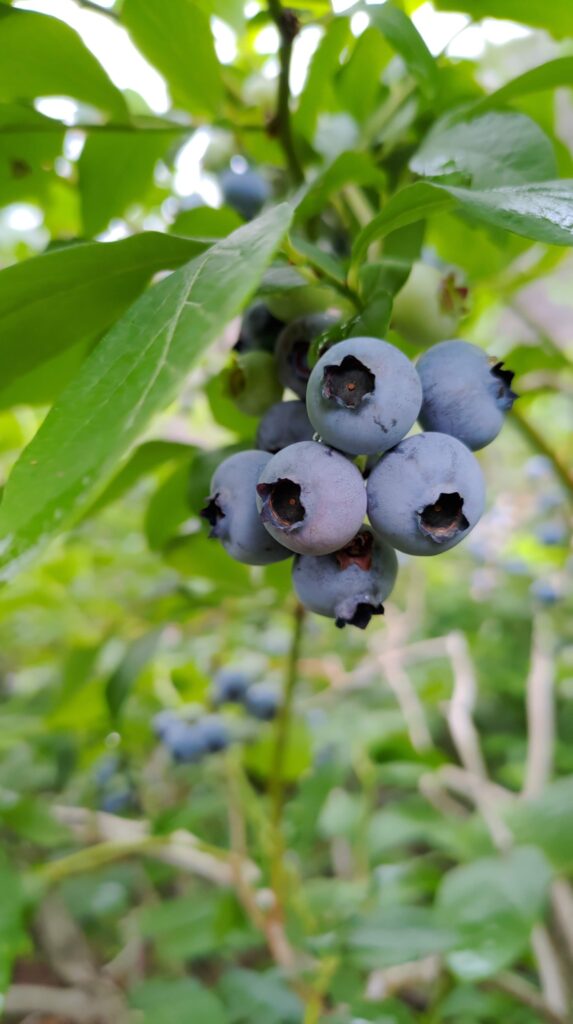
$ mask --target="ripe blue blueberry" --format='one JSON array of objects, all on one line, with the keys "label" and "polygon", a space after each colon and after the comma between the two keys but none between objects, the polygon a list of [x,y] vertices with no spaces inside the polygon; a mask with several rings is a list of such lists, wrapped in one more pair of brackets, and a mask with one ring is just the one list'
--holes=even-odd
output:
[{"label": "ripe blue blueberry", "polygon": [[268,685],[262,683],[251,686],[246,693],[244,703],[246,709],[251,716],[263,721],[269,721],[275,718],[280,705],[280,695],[276,689]]},{"label": "ripe blue blueberry", "polygon": [[338,628],[350,624],[363,629],[368,625],[372,616],[383,614],[383,602],[393,589],[398,569],[397,557],[393,549],[381,539],[375,538],[369,527],[362,527],[350,543],[340,550],[325,556],[296,556],[293,568],[293,586],[300,600],[310,611],[334,619]]},{"label": "ripe blue blueberry", "polygon": [[558,603],[561,598],[561,594],[551,580],[539,578],[530,586],[530,592],[534,598],[542,604],[551,605]]},{"label": "ripe blue blueberry", "polygon": [[201,733],[196,724],[186,722],[178,718],[162,736],[162,742],[175,761],[179,763],[195,763],[201,760],[208,751],[205,738]]},{"label": "ripe blue blueberry", "polygon": [[101,798],[100,805],[101,810],[107,813],[113,814],[117,814],[128,809],[133,806],[133,795],[130,789],[125,789],[115,792],[106,794]]},{"label": "ripe blue blueberry", "polygon": [[558,546],[563,544],[567,541],[568,532],[564,523],[559,521],[548,521],[541,524],[535,531],[537,539],[543,544],[547,546]]},{"label": "ripe blue blueberry", "polygon": [[153,730],[158,739],[162,739],[172,726],[179,721],[178,715],[175,711],[168,709],[164,709],[154,716],[152,724]]},{"label": "ripe blue blueberry", "polygon": [[239,337],[234,346],[235,351],[244,352],[265,350],[270,353],[274,353],[277,339],[280,332],[284,327],[284,322],[276,318],[264,303],[258,302],[247,309],[243,315]]},{"label": "ripe blue blueberry", "polygon": [[257,503],[263,524],[272,537],[291,550],[301,554],[327,554],[340,548],[350,542],[362,524],[366,510],[366,493],[363,479],[357,467],[343,455],[326,446],[311,441],[294,444],[274,455],[264,468],[257,486]]},{"label": "ripe blue blueberry", "polygon": [[313,440],[314,430],[309,420],[304,402],[295,400],[275,403],[264,414],[259,424],[256,440],[257,448],[273,454],[294,443]]},{"label": "ripe blue blueberry", "polygon": [[228,727],[222,719],[217,715],[212,714],[201,718],[193,727],[197,732],[204,746],[205,750],[209,753],[213,753],[221,751],[227,748],[231,742],[231,738]]},{"label": "ripe blue blueberry", "polygon": [[289,557],[289,552],[272,538],[262,525],[257,511],[256,484],[271,458],[267,452],[251,450],[234,454],[222,462],[214,473],[211,483],[211,496],[201,514],[211,525],[210,537],[219,539],[228,553],[238,561],[252,565],[266,565]]},{"label": "ripe blue blueberry", "polygon": [[510,388],[514,373],[503,368],[503,363],[491,358],[480,348],[466,341],[443,341],[428,350],[418,361],[417,368],[422,385],[423,399],[419,420],[424,430],[451,434],[473,450],[481,449],[492,441],[500,431],[506,414],[511,408],[516,396]]},{"label": "ripe blue blueberry", "polygon": [[247,170],[241,174],[229,169],[221,175],[221,188],[225,202],[246,220],[251,220],[258,214],[270,195],[270,190],[269,186],[259,173],[253,170]]},{"label": "ripe blue blueberry", "polygon": [[357,337],[340,342],[331,347],[318,361],[312,371],[307,388],[307,411],[314,428],[325,442],[350,454],[372,454],[390,449],[403,438],[415,421],[419,411],[422,397],[420,382],[415,367],[399,349],[377,338]]},{"label": "ripe blue blueberry", "polygon": [[213,682],[213,699],[216,704],[233,703],[241,703],[246,692],[250,684],[248,677],[243,673],[239,671],[231,669],[224,669],[217,673]]},{"label": "ripe blue blueberry", "polygon": [[400,551],[415,555],[434,555],[452,548],[468,535],[483,514],[485,499],[484,481],[479,464],[467,447],[455,438],[442,433],[423,433],[407,438],[383,456],[368,478],[367,486],[369,519],[375,532]]},{"label": "ripe blue blueberry", "polygon": [[314,313],[297,318],[287,325],[281,332],[278,337],[275,351],[278,377],[283,386],[292,390],[299,398],[304,399],[310,374],[310,368],[308,364],[308,353],[312,341],[335,324],[336,318],[326,313]]}]

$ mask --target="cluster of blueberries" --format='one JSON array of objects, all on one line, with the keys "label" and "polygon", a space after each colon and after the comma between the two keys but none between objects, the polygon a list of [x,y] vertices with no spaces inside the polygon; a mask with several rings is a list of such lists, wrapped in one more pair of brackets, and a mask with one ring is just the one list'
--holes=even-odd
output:
[{"label": "cluster of blueberries", "polygon": [[[201,515],[211,524],[210,536],[218,539],[233,558],[249,565],[265,565],[294,556],[293,586],[301,602],[312,611],[334,619],[339,627],[352,624],[364,629],[373,615],[380,614],[397,576],[396,550],[414,555],[434,555],[451,549],[471,532],[484,511],[485,491],[481,467],[472,452],[490,443],[500,431],[504,417],[516,397],[511,388],[513,374],[479,348],[461,340],[442,341],[428,349],[414,365],[397,347],[376,337],[352,337],[333,343],[310,369],[309,352],[312,341],[332,328],[333,318],[324,313],[304,316],[284,326],[260,303],[246,312],[237,346],[240,352],[272,350],[278,383],[299,398],[271,404],[260,421],[255,448],[231,455],[220,463],[213,476],[210,495]],[[418,419],[423,432],[405,437]]]},{"label": "cluster of blueberries", "polygon": [[[183,713],[172,710],[163,710],[156,715],[153,721],[154,733],[177,763],[197,763],[207,756],[225,750],[233,741],[235,737],[224,718],[215,711],[189,720]],[[279,690],[263,683],[254,683],[242,672],[229,669],[218,673],[213,682],[211,694],[212,707],[219,708],[231,704],[242,705],[249,716],[260,721],[269,722],[276,717],[280,704]]]}]

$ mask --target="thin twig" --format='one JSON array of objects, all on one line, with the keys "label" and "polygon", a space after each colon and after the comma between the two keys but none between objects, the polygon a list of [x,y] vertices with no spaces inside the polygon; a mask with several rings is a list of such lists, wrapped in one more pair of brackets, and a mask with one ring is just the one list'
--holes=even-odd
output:
[{"label": "thin twig", "polygon": [[294,143],[290,110],[290,86],[289,82],[293,43],[299,28],[298,21],[294,12],[283,9],[280,0],[268,0],[269,13],[277,28],[280,39],[280,68],[278,82],[276,124],[278,134],[287,162],[290,174],[295,185],[301,184],[304,180],[304,175]]},{"label": "thin twig", "polygon": [[427,751],[433,747],[433,743],[426,719],[423,706],[409,676],[405,670],[400,656],[394,652],[380,657],[380,662],[387,682],[397,701],[405,721],[412,746],[416,751],[421,752]]},{"label": "thin twig", "polygon": [[[44,865],[40,872],[47,881],[54,882],[70,874],[91,870],[95,867],[128,856],[143,853],[171,866],[196,875],[221,886],[232,886],[233,880],[228,852],[206,850],[192,833],[181,829],[165,836],[150,835],[149,825],[145,822],[122,818],[105,812],[93,812],[83,808],[58,806],[53,810],[57,819],[71,828],[83,841],[97,844]],[[251,881],[256,881],[260,874],[258,867],[251,860],[242,867]]]},{"label": "thin twig", "polygon": [[554,697],[553,693],[555,669],[552,638],[548,623],[541,615],[534,617],[529,671],[526,688],[528,731],[528,747],[523,796],[533,798],[541,794],[551,777],[554,757],[555,725]]},{"label": "thin twig", "polygon": [[270,791],[272,806],[272,821],[275,828],[280,830],[282,817],[284,794],[284,764],[288,746],[289,733],[295,689],[298,678],[298,667],[305,615],[305,608],[298,602],[294,611],[292,640],[287,665],[284,691],[276,722],[275,740],[271,770]]},{"label": "thin twig", "polygon": [[79,6],[95,13],[101,14],[119,23],[120,19],[119,14],[113,9],[103,7],[92,0],[74,0]]},{"label": "thin twig", "polygon": [[553,1010],[546,1002],[542,994],[535,989],[528,981],[518,975],[508,971],[504,971],[496,975],[494,979],[482,983],[485,988],[498,989],[508,994],[530,1008],[541,1014],[549,1024],[569,1024],[568,1020],[560,1013]]},{"label": "thin twig", "polygon": [[511,412],[511,419],[522,434],[534,449],[548,458],[551,462],[556,475],[565,488],[571,498],[573,498],[573,475],[568,466],[547,442],[545,437],[523,414],[515,405]]}]

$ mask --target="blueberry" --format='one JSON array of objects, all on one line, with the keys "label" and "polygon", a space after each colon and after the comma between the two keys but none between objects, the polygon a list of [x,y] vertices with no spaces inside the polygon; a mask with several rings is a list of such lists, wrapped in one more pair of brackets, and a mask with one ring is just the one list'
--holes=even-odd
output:
[{"label": "blueberry", "polygon": [[221,175],[221,188],[225,202],[246,220],[250,220],[258,214],[270,195],[270,187],[257,171],[247,169],[242,174],[229,169]]},{"label": "blueberry", "polygon": [[248,308],[243,315],[239,337],[234,347],[236,351],[242,352],[257,351],[263,350],[273,354],[279,333],[285,326],[284,322],[275,317],[264,303],[259,302]]},{"label": "blueberry", "polygon": [[152,726],[154,733],[159,739],[163,739],[166,733],[173,725],[179,721],[178,715],[173,710],[165,709],[154,715]]},{"label": "blueberry", "polygon": [[451,434],[473,450],[481,449],[495,439],[503,424],[505,413],[510,410],[516,397],[510,386],[514,373],[503,368],[503,363],[491,358],[479,347],[463,341],[444,341],[428,350],[416,364],[422,385],[423,399],[419,420],[425,430]]},{"label": "blueberry", "polygon": [[293,568],[293,584],[300,601],[310,610],[318,614],[335,619],[337,626],[342,627],[350,623],[364,630],[373,615],[383,614],[383,602],[393,589],[398,569],[397,557],[393,549],[381,539],[375,538],[369,527],[362,527],[350,543],[340,550],[325,556],[297,556]]},{"label": "blueberry", "polygon": [[543,604],[550,605],[557,603],[560,599],[561,595],[559,591],[550,580],[538,579],[530,586],[530,592],[534,598]]},{"label": "blueberry", "polygon": [[120,761],[117,755],[105,755],[97,764],[94,770],[93,777],[97,786],[102,787],[106,785],[118,772],[120,768]]},{"label": "blueberry", "polygon": [[272,537],[291,550],[301,554],[327,554],[337,550],[351,541],[361,526],[366,510],[366,493],[363,479],[357,467],[343,455],[323,445],[311,441],[294,444],[274,455],[264,468],[257,486],[257,503],[263,524]]},{"label": "blueberry", "polygon": [[209,753],[219,752],[227,748],[231,741],[230,733],[224,721],[218,715],[209,715],[202,718],[196,723],[194,727],[204,746],[205,750]]},{"label": "blueberry", "polygon": [[222,462],[214,473],[211,483],[211,496],[201,514],[211,525],[210,537],[219,539],[228,553],[239,562],[254,565],[266,565],[289,557],[289,551],[272,539],[262,525],[258,514],[255,489],[258,479],[272,457],[266,452],[251,450],[234,454]]},{"label": "blueberry", "polygon": [[249,688],[246,694],[244,703],[245,707],[249,714],[258,719],[264,721],[269,721],[275,718],[280,705],[280,696],[277,690],[265,684],[255,684]]},{"label": "blueberry", "polygon": [[278,376],[283,386],[291,389],[299,398],[304,399],[310,374],[310,368],[308,364],[308,355],[311,342],[317,337],[336,323],[336,318],[326,313],[315,313],[295,319],[284,328],[279,335],[275,351]]},{"label": "blueberry", "polygon": [[179,763],[194,763],[200,761],[208,751],[205,739],[197,725],[180,720],[176,720],[164,734],[162,738],[163,743],[175,761]]},{"label": "blueberry", "polygon": [[128,809],[133,805],[132,792],[128,789],[112,793],[104,795],[100,802],[100,807],[102,811],[112,814],[116,814],[120,812]]},{"label": "blueberry", "polygon": [[220,670],[215,677],[213,684],[213,698],[216,704],[233,703],[241,703],[250,683],[246,675],[236,670],[230,669]]},{"label": "blueberry", "polygon": [[256,442],[257,448],[275,454],[282,449],[297,442],[313,440],[314,430],[309,420],[304,402],[295,400],[275,403],[267,411],[261,419],[257,433]]},{"label": "blueberry", "polygon": [[484,482],[479,463],[469,450],[457,439],[441,433],[423,433],[405,439],[383,457],[371,473],[367,482],[368,514],[373,530],[398,550],[415,555],[434,555],[454,547],[473,529],[483,513],[485,500]]},{"label": "blueberry", "polygon": [[558,546],[564,544],[567,538],[567,529],[563,523],[556,521],[549,521],[542,524],[537,528],[536,533],[537,539],[543,544],[547,546]]},{"label": "blueberry", "polygon": [[372,454],[389,449],[403,438],[415,421],[419,411],[422,397],[420,382],[415,367],[399,349],[377,338],[357,337],[336,343],[318,361],[311,374],[307,391],[307,410],[312,424],[325,442],[350,454]]}]

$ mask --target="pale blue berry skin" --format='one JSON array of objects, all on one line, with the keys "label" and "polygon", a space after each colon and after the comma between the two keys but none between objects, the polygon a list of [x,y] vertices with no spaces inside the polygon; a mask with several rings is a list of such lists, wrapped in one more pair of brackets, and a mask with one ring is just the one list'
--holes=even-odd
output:
[{"label": "pale blue berry skin", "polygon": [[313,439],[314,429],[309,419],[304,402],[295,400],[275,403],[265,413],[259,423],[256,440],[257,448],[273,454],[292,444]]},{"label": "pale blue berry skin", "polygon": [[246,220],[251,220],[258,214],[270,195],[270,188],[266,181],[256,171],[248,170],[243,173],[238,173],[232,170],[226,170],[221,177],[221,188],[225,202],[230,206]]},{"label": "pale blue berry skin", "polygon": [[182,764],[197,763],[205,756],[208,750],[205,740],[195,725],[179,719],[162,735],[162,742],[175,761]]},{"label": "pale blue berry skin", "polygon": [[[276,454],[264,467],[257,488],[257,503],[265,529],[279,542],[298,554],[327,554],[345,546],[355,535],[363,522],[366,511],[366,492],[362,476],[356,466],[343,455],[324,445],[310,441],[292,445]],[[300,522],[284,526],[273,512],[268,496],[269,488],[278,481],[289,481],[300,487],[300,501],[304,509],[304,515]]]},{"label": "pale blue berry skin", "polygon": [[[419,377],[413,364],[399,349],[385,341],[370,337],[355,337],[335,344],[323,354],[312,370],[307,389],[307,409],[310,421],[321,438],[328,444],[352,455],[368,455],[388,450],[397,444],[407,433],[415,422],[421,406],[422,392]],[[355,407],[347,408],[338,398],[328,397],[324,389],[329,366],[338,367],[351,356],[373,374],[374,386]]]},{"label": "pale blue berry skin", "polygon": [[[481,517],[485,504],[485,486],[480,466],[475,457],[462,442],[446,434],[429,432],[415,435],[405,439],[389,452],[385,454],[371,472],[367,482],[368,516],[374,531],[396,549],[409,554],[426,556],[438,554],[454,547],[470,533]],[[443,494],[460,496],[467,527],[457,529],[450,535],[429,535],[424,528],[421,517],[426,507],[434,505]]]},{"label": "pale blue berry skin", "polygon": [[[383,603],[394,587],[398,570],[397,556],[392,547],[384,541],[375,537],[366,526],[359,532],[372,538],[371,563],[369,567],[361,567],[357,562],[342,567],[336,553],[324,556],[299,556],[295,559],[292,576],[295,592],[304,606],[314,613],[336,620],[336,625],[343,626],[350,623],[364,628],[368,623],[370,614],[381,614]],[[360,617],[360,610],[370,609],[362,623],[356,620],[357,611]]]},{"label": "pale blue berry skin", "polygon": [[276,717],[280,704],[280,697],[278,692],[273,688],[263,683],[250,686],[245,696],[244,704],[247,711],[252,717],[262,721],[271,721]]},{"label": "pale blue berry skin", "polygon": [[[251,565],[267,565],[289,557],[289,552],[272,538],[262,525],[258,513],[256,499],[256,484],[271,458],[269,453],[256,450],[250,450],[233,454],[219,465],[212,478],[209,503],[202,514],[212,525],[210,536],[219,539],[227,552],[237,561]],[[213,524],[208,512],[215,507],[221,514]]]},{"label": "pale blue berry skin", "polygon": [[193,727],[196,730],[200,740],[203,744],[207,753],[214,753],[219,752],[227,748],[231,742],[231,737],[227,726],[223,720],[217,715],[209,715],[200,719]]},{"label": "pale blue berry skin", "polygon": [[429,349],[418,361],[417,369],[422,385],[423,399],[419,420],[424,430],[442,432],[456,437],[472,450],[479,450],[493,441],[502,428],[506,413],[511,409],[515,396],[510,387],[511,372],[501,370],[510,380],[498,376],[501,364],[494,361],[479,347],[464,341],[453,340],[441,342]]},{"label": "pale blue berry skin", "polygon": [[312,341],[336,323],[336,317],[326,313],[313,313],[297,318],[285,326],[278,336],[275,351],[278,379],[285,388],[289,388],[300,398],[304,400],[311,371],[307,359],[308,350]]},{"label": "pale blue berry skin", "polygon": [[154,733],[160,739],[164,739],[163,738],[173,725],[179,721],[178,715],[175,711],[168,709],[164,709],[154,716],[152,725]]},{"label": "pale blue berry skin", "polygon": [[241,703],[250,684],[248,677],[245,674],[233,669],[224,669],[217,674],[213,682],[213,699],[216,704],[235,703]]}]

